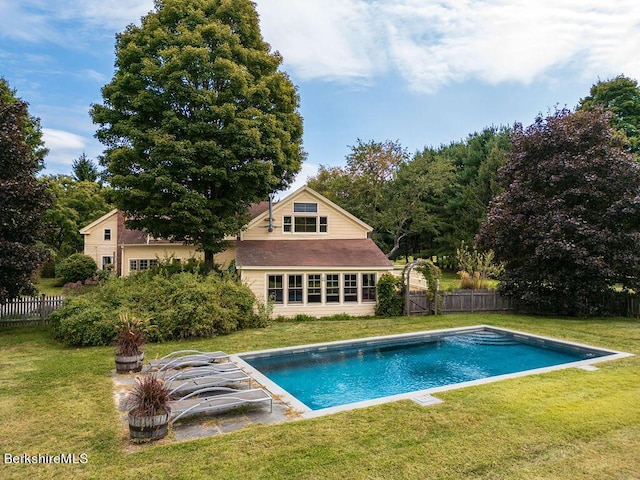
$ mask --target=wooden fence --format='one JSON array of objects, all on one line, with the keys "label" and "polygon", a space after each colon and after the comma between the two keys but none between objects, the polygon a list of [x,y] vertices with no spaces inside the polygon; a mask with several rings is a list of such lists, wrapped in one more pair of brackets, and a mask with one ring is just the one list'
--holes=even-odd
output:
[{"label": "wooden fence", "polygon": [[[502,297],[496,290],[458,290],[449,292],[441,291],[437,292],[438,304],[438,313],[471,312],[490,312],[511,311],[514,309],[512,300],[506,297]],[[409,298],[409,315],[434,313],[434,307],[433,302],[429,301],[426,291],[411,291]]]},{"label": "wooden fence", "polygon": [[0,306],[0,326],[29,325],[47,325],[49,321],[49,316],[51,312],[61,307],[64,300],[63,296],[47,296],[43,294],[38,297],[23,297],[12,301]]},{"label": "wooden fence", "polygon": [[488,312],[513,311],[513,303],[511,299],[500,295],[496,290],[457,290],[449,292],[438,292],[439,305],[441,313],[466,312]]}]

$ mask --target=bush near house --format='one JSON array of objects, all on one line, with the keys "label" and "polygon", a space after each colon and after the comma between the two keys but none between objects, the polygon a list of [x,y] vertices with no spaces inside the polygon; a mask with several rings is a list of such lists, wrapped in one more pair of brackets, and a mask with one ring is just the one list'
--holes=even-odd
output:
[{"label": "bush near house", "polygon": [[76,253],[62,260],[56,267],[56,276],[61,279],[62,284],[77,282],[92,278],[96,275],[98,268],[94,259],[84,254]]},{"label": "bush near house", "polygon": [[397,316],[402,315],[403,311],[404,285],[401,277],[397,277],[390,273],[386,273],[379,278],[377,286],[377,293],[378,301],[376,307],[376,315],[383,316]]},{"label": "bush near house", "polygon": [[63,308],[53,313],[51,319],[53,337],[69,346],[110,345],[113,341],[119,313],[129,311],[142,318],[148,318],[155,327],[149,335],[149,341],[163,341],[212,336],[229,333],[243,328],[266,326],[269,320],[267,316],[258,314],[255,297],[248,287],[230,276],[214,274],[203,276],[189,272],[173,274],[157,274],[153,272],[145,272],[125,278],[111,278],[96,287],[85,288],[67,299]]}]

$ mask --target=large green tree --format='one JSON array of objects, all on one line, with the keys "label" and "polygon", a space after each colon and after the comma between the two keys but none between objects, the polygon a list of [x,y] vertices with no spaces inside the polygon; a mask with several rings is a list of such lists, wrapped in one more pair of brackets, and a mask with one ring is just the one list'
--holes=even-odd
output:
[{"label": "large green tree", "polygon": [[36,175],[43,167],[43,159],[47,152],[42,141],[40,124],[38,119],[29,115],[27,103],[16,97],[15,93],[4,79],[0,78],[0,273],[0,304],[15,298],[22,294],[35,293],[31,279],[32,273],[47,259],[47,253],[41,242],[44,234],[43,215],[50,201],[43,184],[37,181]]},{"label": "large green tree", "polygon": [[299,98],[295,87],[285,73],[279,70],[283,58],[262,39],[254,3],[249,0],[156,0],[154,10],[142,19],[141,26],[130,25],[116,39],[116,70],[112,81],[102,89],[104,104],[93,106],[91,112],[94,122],[100,125],[97,136],[107,147],[103,161],[118,207],[125,211],[130,227],[142,229],[153,235],[199,245],[204,251],[207,268],[213,267],[213,254],[224,247],[223,237],[238,232],[247,220],[246,211],[251,203],[264,199],[272,192],[286,188],[299,170],[304,157],[302,146],[302,118],[298,112]]},{"label": "large green tree", "polygon": [[624,132],[628,142],[627,148],[636,155],[640,154],[640,88],[636,80],[620,75],[612,79],[604,81],[599,81],[591,87],[589,95],[581,100],[578,106],[579,110],[589,109],[600,105],[613,113],[611,120],[614,127]]},{"label": "large green tree", "polygon": [[357,140],[357,144],[350,147],[351,151],[346,157],[346,167],[321,166],[317,175],[308,180],[309,187],[317,191],[367,223],[374,228],[374,239],[381,248],[388,252],[393,248],[393,236],[397,229],[395,218],[389,218],[395,213],[387,208],[389,204],[389,186],[401,166],[406,163],[408,154],[398,141],[387,140],[383,142]]},{"label": "large green tree", "polygon": [[533,125],[525,129],[517,124],[512,135],[513,151],[499,174],[505,190],[493,200],[479,238],[480,244],[495,251],[497,260],[505,263],[505,273],[500,285],[502,292],[516,299],[520,304],[533,310],[566,315],[584,315],[604,313],[615,285],[637,290],[640,267],[640,164],[624,149],[621,137],[615,134],[610,124],[611,113],[599,108],[574,112],[561,110],[546,118],[538,117]]},{"label": "large green tree", "polygon": [[44,241],[56,254],[58,260],[83,250],[83,239],[79,232],[80,229],[110,211],[113,207],[107,198],[111,190],[93,181],[77,181],[67,175],[45,176],[41,181],[45,183],[47,190],[52,198],[52,205],[46,212],[45,218],[49,227]]}]

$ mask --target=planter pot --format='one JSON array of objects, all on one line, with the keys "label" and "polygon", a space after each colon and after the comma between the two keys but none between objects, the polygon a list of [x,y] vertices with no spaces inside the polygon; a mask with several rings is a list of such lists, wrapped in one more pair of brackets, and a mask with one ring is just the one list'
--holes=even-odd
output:
[{"label": "planter pot", "polygon": [[127,356],[115,355],[116,372],[120,373],[139,372],[142,368],[143,361],[144,357],[144,353],[133,356]]},{"label": "planter pot", "polygon": [[167,411],[167,413],[153,416],[133,416],[130,410],[128,417],[129,421],[130,438],[138,440],[158,440],[166,436],[168,432],[168,427],[170,416],[170,411]]}]

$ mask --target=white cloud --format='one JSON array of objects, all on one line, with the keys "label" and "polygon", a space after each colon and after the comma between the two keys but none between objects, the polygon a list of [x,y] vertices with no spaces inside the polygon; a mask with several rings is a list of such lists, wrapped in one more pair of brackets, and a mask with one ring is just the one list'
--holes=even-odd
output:
[{"label": "white cloud", "polygon": [[85,144],[85,139],[78,135],[66,131],[44,128],[42,130],[44,140],[47,148],[63,149],[70,150],[75,150],[84,148]]},{"label": "white cloud", "polygon": [[104,34],[111,36],[117,31],[122,31],[129,23],[139,23],[141,17],[153,9],[153,0],[103,0],[99,1],[73,0],[58,0],[54,2],[42,0],[0,0],[0,37],[34,43],[44,42],[56,44],[68,48],[79,48],[88,44],[87,39]]},{"label": "white cloud", "polygon": [[262,34],[275,50],[279,50],[284,56],[285,64],[292,67],[298,77],[305,79],[368,78],[386,69],[385,49],[378,42],[382,39],[377,33],[377,20],[371,14],[370,8],[366,1],[358,0],[307,0],[300,2],[292,2],[288,0],[258,0],[257,9],[260,16]]},{"label": "white cloud", "polygon": [[49,155],[45,158],[45,174],[69,173],[71,169],[70,167],[73,161],[79,157],[85,150],[87,139],[73,133],[65,131],[53,129],[43,128],[42,131],[45,145],[50,151]]},{"label": "white cloud", "polygon": [[587,78],[612,76],[621,73],[631,76],[640,76],[640,64],[637,60],[637,52],[640,47],[640,3],[635,0],[619,0],[615,2],[562,0],[373,0],[311,0],[291,3],[285,0],[257,0],[264,38],[283,54],[286,68],[302,79],[364,80],[393,69],[401,74],[411,89],[431,93],[448,84],[475,78],[493,84],[512,81],[527,83],[544,78],[561,69],[569,68]]}]

